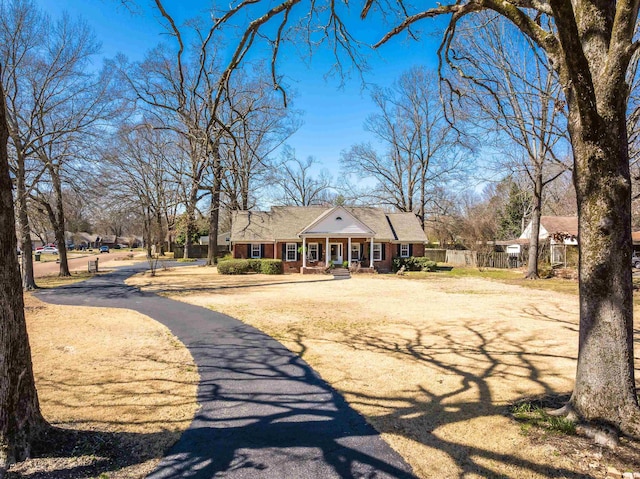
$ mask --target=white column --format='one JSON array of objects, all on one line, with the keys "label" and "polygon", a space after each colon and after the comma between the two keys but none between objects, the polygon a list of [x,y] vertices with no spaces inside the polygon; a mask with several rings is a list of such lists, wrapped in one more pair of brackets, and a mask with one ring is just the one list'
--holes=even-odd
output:
[{"label": "white column", "polygon": [[370,244],[370,265],[369,267],[373,269],[373,258],[374,254],[373,249],[374,239],[375,238],[371,237]]},{"label": "white column", "polygon": [[330,257],[330,253],[329,238],[327,235],[326,242],[326,254],[325,252],[326,267],[329,267]]},{"label": "white column", "polygon": [[350,267],[352,260],[352,258],[351,237],[349,237],[348,240],[348,261]]},{"label": "white column", "polygon": [[307,259],[306,250],[306,237],[303,237],[302,249],[303,261],[303,265],[302,263],[303,268],[306,268],[306,257]]}]

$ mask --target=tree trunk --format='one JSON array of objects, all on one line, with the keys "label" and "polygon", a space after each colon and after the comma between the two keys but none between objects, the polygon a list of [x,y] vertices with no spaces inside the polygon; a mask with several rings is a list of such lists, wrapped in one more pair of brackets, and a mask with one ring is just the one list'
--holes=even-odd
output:
[{"label": "tree trunk", "polygon": [[26,185],[26,173],[25,160],[21,142],[18,136],[14,134],[13,139],[16,155],[17,166],[16,171],[16,195],[19,224],[23,255],[22,256],[22,286],[24,290],[32,290],[37,289],[37,285],[35,281],[33,262],[33,244],[31,240],[31,233],[28,215],[28,197]]},{"label": "tree trunk", "polygon": [[151,212],[149,207],[143,209],[143,216],[144,220],[143,225],[143,234],[146,252],[147,259],[150,259],[152,256],[152,246],[151,223]]},{"label": "tree trunk", "polygon": [[626,123],[624,85],[620,85],[617,92],[608,92],[610,104],[600,105],[600,113],[587,128],[578,114],[574,97],[569,94],[569,126],[574,152],[574,180],[577,196],[579,224],[580,333],[576,384],[569,404],[578,415],[588,421],[604,421],[633,436],[640,437],[640,411],[635,390],[633,342],[633,308],[631,260],[631,190]]},{"label": "tree trunk", "polygon": [[529,243],[528,266],[526,276],[527,279],[539,279],[538,267],[539,245],[539,237],[541,213],[543,182],[541,167],[541,163],[537,163],[535,170],[533,204],[533,208],[531,218],[531,233]]},{"label": "tree trunk", "polygon": [[60,267],[59,276],[63,277],[66,276],[70,276],[66,253],[66,246],[64,234],[64,227],[61,227],[55,212],[51,206],[46,200],[39,201],[46,209],[51,224],[54,230],[54,236],[58,251]]},{"label": "tree trunk", "polygon": [[161,256],[165,256],[164,243],[164,229],[162,223],[162,214],[158,208],[155,215],[156,229],[157,232],[156,237],[156,249],[157,253]]},{"label": "tree trunk", "polygon": [[50,168],[55,197],[55,213],[56,223],[53,225],[56,238],[56,242],[59,253],[60,268],[59,277],[70,276],[67,254],[65,231],[65,222],[64,207],[62,193],[61,181],[58,167],[52,167]]},{"label": "tree trunk", "polygon": [[222,184],[222,170],[218,144],[216,141],[213,153],[215,155],[214,164],[214,171],[213,186],[211,192],[211,205],[209,223],[209,241],[207,261],[207,265],[211,266],[217,264],[218,237],[219,229],[220,196],[220,192]]},{"label": "tree trunk", "polygon": [[16,194],[18,205],[18,209],[19,223],[22,246],[22,286],[24,290],[33,290],[38,287],[35,281],[33,261],[33,244],[31,240],[31,233],[27,210],[27,198],[24,178],[17,174],[16,189]]},{"label": "tree trunk", "polygon": [[33,373],[31,356],[25,320],[21,278],[16,254],[17,246],[12,188],[9,170],[7,147],[8,134],[4,101],[4,92],[0,84],[0,97],[2,101],[0,108],[0,262],[3,266],[0,270],[0,351],[0,390],[0,476],[4,476],[8,465],[16,461],[23,460],[30,455],[31,443],[46,426],[40,411]]},{"label": "tree trunk", "polygon": [[183,258],[187,259],[191,258],[192,254],[193,235],[195,231],[195,212],[198,190],[198,184],[194,182],[192,185],[191,190],[186,207],[186,214],[185,237]]}]

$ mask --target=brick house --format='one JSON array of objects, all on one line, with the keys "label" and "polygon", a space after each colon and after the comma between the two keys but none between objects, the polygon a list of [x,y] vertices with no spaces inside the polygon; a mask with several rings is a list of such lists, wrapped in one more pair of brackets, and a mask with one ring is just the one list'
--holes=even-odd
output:
[{"label": "brick house", "polygon": [[269,258],[282,259],[285,272],[312,273],[322,271],[333,263],[340,264],[346,261],[352,266],[356,265],[365,271],[389,272],[392,268],[392,259],[396,257],[423,256],[427,239],[416,216],[411,213],[388,213],[373,207],[286,207],[272,207],[270,211],[237,211],[233,213],[230,239],[233,258]]}]

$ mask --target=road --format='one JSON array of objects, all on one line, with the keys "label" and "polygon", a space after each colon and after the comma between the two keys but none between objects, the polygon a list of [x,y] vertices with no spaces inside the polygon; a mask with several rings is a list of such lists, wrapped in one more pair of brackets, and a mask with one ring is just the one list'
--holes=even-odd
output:
[{"label": "road", "polygon": [[[94,254],[90,253],[79,255],[72,254],[68,256],[68,263],[70,271],[87,271],[89,261],[94,261],[99,258],[99,264],[125,258],[129,252],[116,253],[112,252],[111,253],[99,254]],[[34,261],[34,275],[36,278],[46,276],[56,275],[59,271],[59,263],[55,261],[40,262]]]}]

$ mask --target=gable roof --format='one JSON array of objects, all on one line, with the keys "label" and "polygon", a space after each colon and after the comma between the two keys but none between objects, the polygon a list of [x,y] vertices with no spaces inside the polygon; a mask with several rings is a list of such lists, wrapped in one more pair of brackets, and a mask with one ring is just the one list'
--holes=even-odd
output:
[{"label": "gable roof", "polygon": [[402,239],[402,241],[414,243],[426,241],[426,236],[416,216],[412,213],[388,213],[387,217],[394,232],[396,237]]},{"label": "gable roof", "polygon": [[578,218],[575,216],[541,216],[541,224],[548,233],[548,234],[561,233],[567,233],[577,237],[578,233]]},{"label": "gable roof", "polygon": [[[556,233],[566,233],[577,238],[578,232],[578,218],[575,216],[541,216],[539,238],[541,239],[545,239]],[[531,221],[521,235],[519,239],[529,239],[531,234]]]},{"label": "gable roof", "polygon": [[[253,211],[236,211],[232,213],[231,242],[238,243],[256,242],[299,241],[301,233],[307,236],[315,234],[322,236],[329,234],[335,236],[369,237],[373,235],[374,239],[380,241],[407,242],[426,242],[427,238],[421,228],[416,216],[411,213],[397,213],[389,214],[378,208],[370,207],[315,207],[273,206],[269,212]],[[341,230],[342,223],[337,223],[332,214],[343,217],[345,228]],[[324,233],[313,228],[328,229]]]},{"label": "gable roof", "polygon": [[312,236],[320,234],[330,234],[336,237],[344,236],[359,237],[370,237],[376,235],[373,230],[356,217],[357,212],[349,211],[345,208],[341,206],[336,206],[326,211],[319,216],[309,225],[302,229],[299,236]]}]

